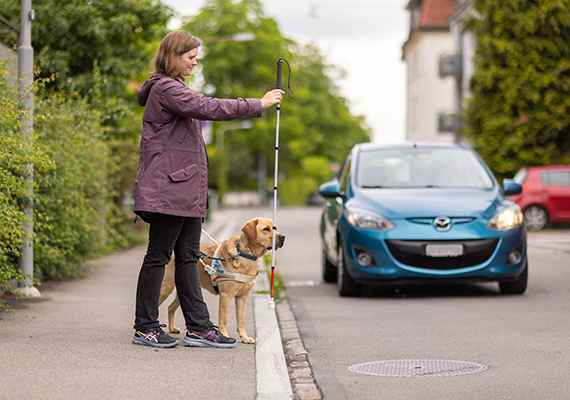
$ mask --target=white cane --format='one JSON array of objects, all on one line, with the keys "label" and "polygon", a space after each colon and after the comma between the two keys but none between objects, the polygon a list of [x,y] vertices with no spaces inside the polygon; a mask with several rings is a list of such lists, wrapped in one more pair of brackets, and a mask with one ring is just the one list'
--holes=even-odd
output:
[{"label": "white cane", "polygon": [[[280,109],[280,104],[277,104],[276,111],[276,123],[275,146],[275,155],[274,178],[273,207],[273,223],[272,254],[271,277],[271,285],[269,306],[270,310],[275,308],[274,293],[275,254],[276,240],[276,219],[278,198],[277,194],[278,178],[278,162],[279,140]],[[277,89],[281,89],[282,62],[284,61],[288,64],[289,72],[288,89],[290,93],[289,95],[291,99],[292,91],[290,87],[290,78],[291,72],[289,64],[285,59],[282,58],[277,61]]]}]

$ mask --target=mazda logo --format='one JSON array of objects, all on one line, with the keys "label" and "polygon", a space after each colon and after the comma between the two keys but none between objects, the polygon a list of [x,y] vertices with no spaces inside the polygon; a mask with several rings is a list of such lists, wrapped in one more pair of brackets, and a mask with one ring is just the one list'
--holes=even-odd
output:
[{"label": "mazda logo", "polygon": [[451,219],[448,217],[438,217],[434,219],[434,223],[433,223],[436,230],[441,231],[446,231],[450,229],[451,227]]}]

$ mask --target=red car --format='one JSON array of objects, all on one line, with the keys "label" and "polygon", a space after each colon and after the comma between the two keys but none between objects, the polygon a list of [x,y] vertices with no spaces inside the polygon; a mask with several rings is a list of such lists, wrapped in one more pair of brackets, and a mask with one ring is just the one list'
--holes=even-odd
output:
[{"label": "red car", "polygon": [[539,166],[523,168],[517,173],[513,179],[517,183],[523,186],[522,194],[514,195],[508,197],[517,203],[523,212],[525,223],[528,229],[532,231],[537,231],[542,229],[550,223],[570,222],[570,165],[553,165],[549,166]]}]

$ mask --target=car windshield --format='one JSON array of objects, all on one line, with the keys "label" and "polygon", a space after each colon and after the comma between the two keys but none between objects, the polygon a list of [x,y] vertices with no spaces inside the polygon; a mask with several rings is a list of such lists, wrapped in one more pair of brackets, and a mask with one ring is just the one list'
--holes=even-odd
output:
[{"label": "car windshield", "polygon": [[364,188],[465,188],[490,189],[494,186],[493,181],[482,164],[471,151],[461,149],[397,149],[360,151],[357,169],[357,186]]},{"label": "car windshield", "polygon": [[527,174],[527,170],[526,169],[522,169],[517,172],[518,173],[514,176],[513,180],[520,185],[522,185],[524,182],[526,178]]}]

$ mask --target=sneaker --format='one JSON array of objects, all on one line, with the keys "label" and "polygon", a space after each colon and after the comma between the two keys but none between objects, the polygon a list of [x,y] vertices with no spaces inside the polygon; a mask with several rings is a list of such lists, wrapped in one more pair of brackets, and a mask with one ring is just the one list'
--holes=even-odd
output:
[{"label": "sneaker", "polygon": [[212,330],[206,333],[202,333],[194,331],[188,331],[184,339],[183,340],[183,344],[187,346],[200,347],[233,348],[236,344],[236,339],[227,337],[223,335],[218,331],[217,327],[214,327]]},{"label": "sneaker", "polygon": [[161,329],[161,328],[166,326],[165,325],[161,325],[158,329],[146,332],[136,330],[133,338],[131,343],[138,345],[145,345],[153,347],[163,348],[167,348],[176,346],[179,344],[179,340],[174,338],[170,336]]}]

